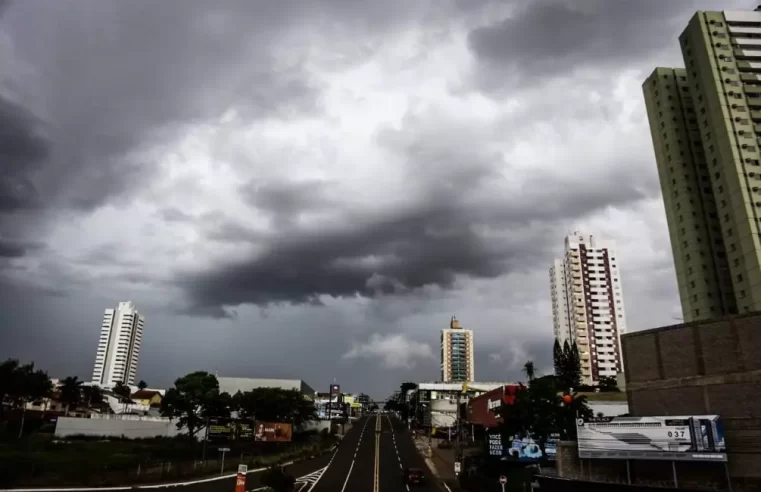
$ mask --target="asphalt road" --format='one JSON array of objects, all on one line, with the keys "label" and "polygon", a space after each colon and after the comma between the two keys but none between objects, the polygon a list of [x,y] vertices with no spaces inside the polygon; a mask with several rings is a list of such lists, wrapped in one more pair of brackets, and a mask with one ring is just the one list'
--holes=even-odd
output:
[{"label": "asphalt road", "polygon": [[427,484],[412,489],[423,491],[440,491],[434,477],[430,476],[423,459],[418,454],[410,435],[400,422],[393,423],[386,414],[366,418],[355,423],[326,467],[313,475],[309,483],[302,480],[297,484],[296,492],[374,492],[374,481],[377,473],[378,481],[378,492],[401,492],[410,490],[403,481],[402,472],[406,467],[420,468],[424,471],[428,480]]}]

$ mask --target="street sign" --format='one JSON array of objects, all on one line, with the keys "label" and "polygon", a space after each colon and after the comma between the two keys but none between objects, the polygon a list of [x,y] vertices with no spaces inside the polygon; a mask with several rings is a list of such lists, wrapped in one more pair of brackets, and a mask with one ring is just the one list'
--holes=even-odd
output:
[{"label": "street sign", "polygon": [[231,450],[230,448],[226,447],[221,447],[223,448],[218,448],[218,451],[223,453],[230,452]]},{"label": "street sign", "polygon": [[499,483],[504,485],[505,484],[507,483],[507,479],[506,476],[502,475],[499,478]]},{"label": "street sign", "polygon": [[455,462],[454,465],[454,470],[456,474],[462,473],[461,472],[461,463],[459,462]]}]

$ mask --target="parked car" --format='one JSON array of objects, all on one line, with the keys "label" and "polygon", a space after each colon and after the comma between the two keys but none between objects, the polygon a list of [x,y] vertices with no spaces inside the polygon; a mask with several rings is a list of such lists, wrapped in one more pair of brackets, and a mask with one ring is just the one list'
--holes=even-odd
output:
[{"label": "parked car", "polygon": [[406,485],[420,485],[425,483],[425,477],[422,469],[416,468],[406,468],[403,472],[403,478]]}]

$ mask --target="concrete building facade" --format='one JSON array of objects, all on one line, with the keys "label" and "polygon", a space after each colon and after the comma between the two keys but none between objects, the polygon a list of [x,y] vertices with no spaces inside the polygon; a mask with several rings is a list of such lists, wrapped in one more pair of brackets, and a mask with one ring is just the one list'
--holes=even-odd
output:
[{"label": "concrete building facade", "polygon": [[[627,384],[627,396],[630,413],[636,416],[656,416],[718,414],[723,422],[728,458],[728,467],[735,491],[761,488],[761,400],[761,313],[724,318],[719,320],[696,322],[631,333],[622,337]],[[697,472],[708,464],[696,462],[689,473]],[[689,472],[685,463],[685,478]]]},{"label": "concrete building facade", "polygon": [[100,386],[111,387],[120,381],[127,385],[134,385],[136,380],[145,319],[137,310],[135,306],[131,301],[119,303],[116,309],[106,309],[103,318],[100,337],[95,360],[92,382]]},{"label": "concrete building facade", "polygon": [[282,379],[253,378],[233,377],[217,377],[219,385],[220,392],[226,392],[232,396],[238,392],[247,392],[257,388],[277,388],[287,390],[295,390],[300,392],[307,398],[314,400],[317,394],[314,389],[302,380]]},{"label": "concrete building facade", "polygon": [[646,81],[643,87],[666,209],[679,286],[684,320],[689,321],[711,319],[731,314],[761,311],[761,153],[761,15],[760,11],[716,12],[701,12],[694,15],[679,38],[686,69],[658,68]]},{"label": "concrete building facade", "polygon": [[446,383],[457,382],[475,381],[473,331],[460,326],[459,321],[453,316],[450,322],[450,328],[441,330],[441,381]]},{"label": "concrete building facade", "polygon": [[563,258],[554,261],[550,271],[554,331],[561,344],[567,339],[578,346],[581,362],[583,384],[596,384],[601,377],[615,377],[623,368],[620,347],[620,335],[627,332],[622,286],[615,245],[612,241],[601,240],[577,231],[565,238],[565,248]]},{"label": "concrete building facade", "polygon": [[551,296],[553,320],[553,333],[556,340],[563,346],[566,341],[570,343],[575,340],[571,331],[571,323],[572,315],[570,311],[571,305],[569,302],[566,286],[566,277],[565,264],[564,260],[556,259],[550,269],[550,276]]}]

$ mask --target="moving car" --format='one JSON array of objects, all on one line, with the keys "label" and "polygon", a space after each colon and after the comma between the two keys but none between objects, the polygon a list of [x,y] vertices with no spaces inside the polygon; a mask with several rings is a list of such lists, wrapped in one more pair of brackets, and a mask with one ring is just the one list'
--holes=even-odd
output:
[{"label": "moving car", "polygon": [[406,468],[403,472],[403,479],[407,485],[419,485],[424,483],[425,481],[423,470],[416,468]]}]

